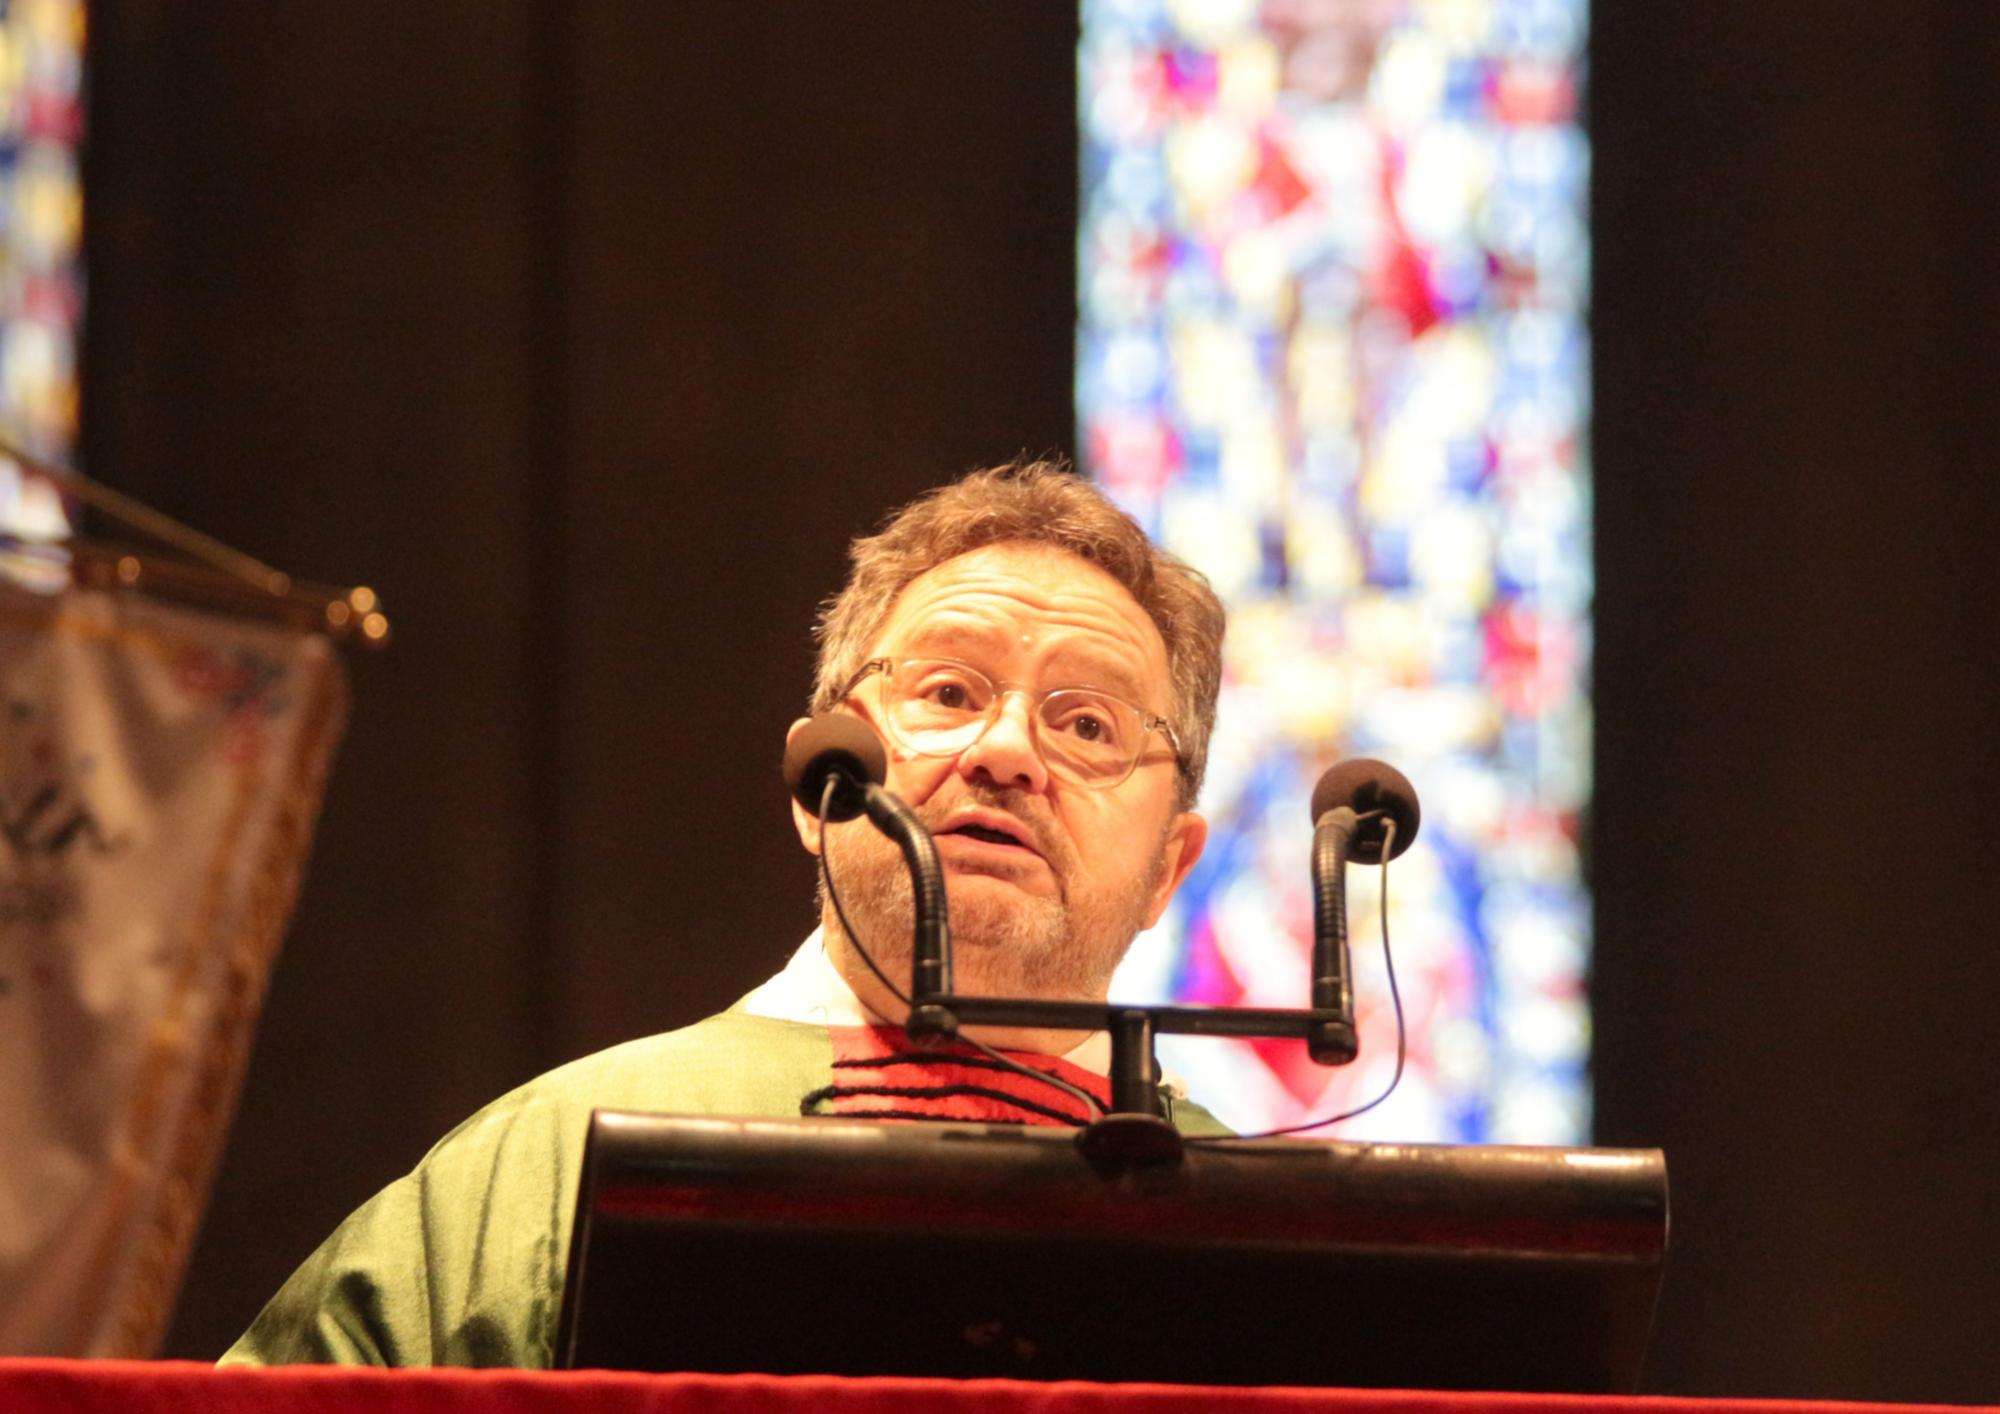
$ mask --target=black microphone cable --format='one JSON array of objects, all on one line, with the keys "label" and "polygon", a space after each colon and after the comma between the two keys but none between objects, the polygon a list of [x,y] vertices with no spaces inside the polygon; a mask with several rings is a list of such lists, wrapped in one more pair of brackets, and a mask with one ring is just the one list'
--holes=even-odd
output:
[{"label": "black microphone cable", "polygon": [[1393,850],[1396,828],[1395,818],[1386,811],[1373,811],[1358,817],[1363,820],[1382,816],[1383,828],[1380,897],[1380,924],[1384,962],[1396,1026],[1396,1055],[1394,1069],[1387,1086],[1375,1097],[1356,1107],[1331,1116],[1293,1125],[1245,1134],[1191,1137],[1185,1141],[1188,1146],[1222,1145],[1283,1136],[1320,1128],[1357,1117],[1379,1106],[1395,1091],[1403,1075],[1406,1058],[1406,1030],[1404,1013],[1390,947],[1388,904],[1388,862]]},{"label": "black microphone cable", "polygon": [[[819,859],[821,877],[845,936],[873,975],[905,1009],[904,1028],[913,1005],[909,996],[888,977],[861,941],[844,910],[834,883],[830,863],[830,833],[822,826]],[[1102,1117],[1105,1109],[1094,1095],[1058,1076],[1018,1062],[971,1036],[960,1033],[954,1038],[978,1051],[1006,1069],[1058,1089],[1083,1104],[1092,1121]],[[822,790],[820,818],[824,822],[839,784],[838,773],[829,772]],[[1065,1116],[1066,1122],[1080,1128],[1086,1123]]]}]

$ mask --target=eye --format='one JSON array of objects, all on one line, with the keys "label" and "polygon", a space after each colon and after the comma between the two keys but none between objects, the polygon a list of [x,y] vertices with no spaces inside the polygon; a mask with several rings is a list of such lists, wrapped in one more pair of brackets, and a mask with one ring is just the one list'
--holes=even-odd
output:
[{"label": "eye", "polygon": [[1050,699],[1049,725],[1072,742],[1093,747],[1122,748],[1124,735],[1117,710],[1103,701],[1063,694],[1066,700]]},{"label": "eye", "polygon": [[918,671],[914,672],[908,692],[911,697],[928,707],[947,712],[976,712],[984,709],[986,692],[982,683],[968,671],[949,664],[929,663],[920,665]]}]

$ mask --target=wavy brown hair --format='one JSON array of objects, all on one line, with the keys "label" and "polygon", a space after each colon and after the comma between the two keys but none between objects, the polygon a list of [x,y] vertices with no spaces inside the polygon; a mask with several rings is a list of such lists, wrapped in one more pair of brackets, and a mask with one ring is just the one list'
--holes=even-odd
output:
[{"label": "wavy brown hair", "polygon": [[1202,784],[1219,691],[1225,611],[1203,575],[1151,541],[1135,521],[1061,461],[1025,459],[972,473],[926,494],[893,514],[876,534],[855,539],[850,548],[851,572],[844,588],[824,604],[817,628],[819,652],[811,711],[832,710],[866,658],[870,646],[903,590],[922,574],[960,555],[994,544],[1019,543],[1053,547],[1098,566],[1124,587],[1156,625],[1166,645],[1172,688],[1170,716],[1180,749],[1179,809],[1191,808]]}]

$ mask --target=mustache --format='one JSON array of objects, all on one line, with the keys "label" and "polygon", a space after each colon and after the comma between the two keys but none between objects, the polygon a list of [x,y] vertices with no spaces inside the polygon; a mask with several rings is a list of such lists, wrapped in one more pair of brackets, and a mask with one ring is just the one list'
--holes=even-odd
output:
[{"label": "mustache", "polygon": [[1071,862],[1066,843],[1055,828],[1046,807],[1037,796],[1022,790],[973,782],[954,790],[948,797],[941,792],[932,796],[916,809],[917,816],[927,829],[936,830],[955,812],[970,805],[1005,814],[1018,824],[1027,841],[1050,864],[1058,866],[1059,872],[1066,871]]}]

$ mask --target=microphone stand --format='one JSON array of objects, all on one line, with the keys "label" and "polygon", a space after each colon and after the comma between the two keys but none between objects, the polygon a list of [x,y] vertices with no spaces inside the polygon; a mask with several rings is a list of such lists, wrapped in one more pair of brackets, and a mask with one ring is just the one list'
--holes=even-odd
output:
[{"label": "microphone stand", "polygon": [[1360,820],[1357,812],[1345,804],[1326,811],[1316,820],[1313,844],[1314,944],[1310,999],[1314,1011],[1329,1013],[1328,1019],[1314,1023],[1307,1033],[1308,1052],[1316,1063],[1332,1067],[1351,1063],[1359,1053],[1354,1014],[1345,897],[1345,868]]},{"label": "microphone stand", "polygon": [[1117,1007],[1108,1030],[1111,1042],[1111,1109],[1085,1127],[1078,1137],[1078,1148],[1089,1161],[1105,1168],[1178,1162],[1185,1151],[1179,1131],[1165,1116],[1160,1095],[1161,1076],[1156,1056],[1154,1018],[1146,1007]]},{"label": "microphone stand", "polygon": [[[1315,941],[1309,1009],[1136,1005],[960,995],[953,990],[947,895],[940,861],[929,831],[903,801],[878,783],[884,772],[879,741],[857,722],[839,741],[849,758],[838,768],[857,789],[836,818],[853,818],[855,802],[900,849],[911,874],[914,907],[910,1002],[906,1031],[914,1042],[953,1037],[963,1024],[1108,1033],[1111,1044],[1111,1108],[1079,1133],[1079,1149],[1094,1163],[1115,1168],[1180,1161],[1184,1150],[1179,1132],[1164,1116],[1155,1041],[1159,1033],[1302,1039],[1317,1064],[1346,1065],[1357,1056],[1345,913],[1344,870],[1349,857],[1380,863],[1384,842],[1373,834],[1355,838],[1362,823],[1390,811],[1399,813],[1398,852],[1416,832],[1415,794],[1400,774],[1378,762],[1353,761],[1328,771],[1316,793],[1314,856]],[[801,778],[818,746],[801,737],[787,753],[787,781],[812,809],[814,784]],[[1350,802],[1369,806],[1366,818]],[[1327,796],[1351,798],[1334,805]]]},{"label": "microphone stand", "polygon": [[[962,1020],[1034,1024],[1047,1004],[1028,999],[965,998],[953,993],[947,894],[940,861],[929,830],[897,795],[864,778],[859,778],[861,810],[902,852],[912,880],[913,936],[909,1013],[904,1030],[917,1043],[954,1036]],[[1079,1148],[1093,1162],[1120,1165],[1178,1160],[1183,1152],[1179,1132],[1164,1116],[1155,1041],[1157,1007],[1079,1004],[1093,1017],[1086,1029],[1107,1031],[1111,1040],[1110,1109],[1080,1133]],[[1067,1019],[1072,1004],[1055,1004]]]},{"label": "microphone stand", "polygon": [[913,898],[911,1008],[904,1030],[916,1042],[955,1035],[957,1022],[949,1010],[925,999],[952,994],[948,901],[940,860],[931,834],[905,802],[882,786],[867,783],[862,792],[863,809],[878,829],[901,849],[911,878]]}]

